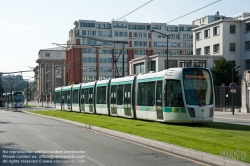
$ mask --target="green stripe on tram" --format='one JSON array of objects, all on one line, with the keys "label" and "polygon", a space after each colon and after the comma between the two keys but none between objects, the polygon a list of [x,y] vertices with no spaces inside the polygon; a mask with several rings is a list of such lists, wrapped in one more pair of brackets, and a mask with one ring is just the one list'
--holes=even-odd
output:
[{"label": "green stripe on tram", "polygon": [[155,81],[162,80],[165,78],[161,77],[155,77],[153,78],[149,78],[137,79],[136,82],[146,82]]},{"label": "green stripe on tram", "polygon": [[178,113],[186,113],[186,111],[185,107],[164,107],[163,110],[163,112],[167,112]]},{"label": "green stripe on tram", "polygon": [[134,82],[132,81],[123,81],[119,82],[111,82],[111,85],[119,85],[128,84],[132,84]]}]

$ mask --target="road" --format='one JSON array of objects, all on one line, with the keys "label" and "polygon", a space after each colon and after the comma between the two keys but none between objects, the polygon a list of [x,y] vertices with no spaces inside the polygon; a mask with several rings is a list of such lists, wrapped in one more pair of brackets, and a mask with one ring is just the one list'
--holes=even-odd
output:
[{"label": "road", "polygon": [[[27,114],[20,112],[13,112],[4,110],[0,110],[0,165],[6,166],[15,165],[24,165],[31,166],[35,165],[48,166],[64,166],[69,165],[76,166],[80,165],[95,166],[150,166],[154,165],[161,166],[165,165],[174,166],[189,166],[208,165],[179,156],[136,144],[123,140],[83,128],[45,118]],[[19,164],[22,162],[26,162],[28,164]]]}]

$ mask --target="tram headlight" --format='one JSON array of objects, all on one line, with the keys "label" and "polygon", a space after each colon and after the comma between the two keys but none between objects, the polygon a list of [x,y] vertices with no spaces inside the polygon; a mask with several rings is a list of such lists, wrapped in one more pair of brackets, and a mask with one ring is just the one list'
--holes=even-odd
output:
[{"label": "tram headlight", "polygon": [[194,108],[188,108],[188,111],[191,117],[195,117],[195,112]]},{"label": "tram headlight", "polygon": [[209,109],[210,113],[209,111],[209,116],[212,117],[213,117],[213,111],[214,113],[213,109],[214,111],[213,107]]}]

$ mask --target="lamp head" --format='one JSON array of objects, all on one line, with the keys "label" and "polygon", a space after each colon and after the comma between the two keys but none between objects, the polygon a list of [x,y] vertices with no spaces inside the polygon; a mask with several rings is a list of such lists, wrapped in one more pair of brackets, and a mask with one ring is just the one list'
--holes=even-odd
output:
[{"label": "lamp head", "polygon": [[155,32],[155,30],[150,30],[150,32]]}]

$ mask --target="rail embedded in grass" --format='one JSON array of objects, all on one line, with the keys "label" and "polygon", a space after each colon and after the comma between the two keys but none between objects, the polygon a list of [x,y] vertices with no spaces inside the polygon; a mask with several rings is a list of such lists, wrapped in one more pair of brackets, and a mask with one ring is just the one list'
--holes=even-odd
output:
[{"label": "rail embedded in grass", "polygon": [[103,115],[87,114],[72,112],[49,110],[51,111],[31,111],[31,112],[60,118],[74,121],[91,125],[98,126],[105,128],[123,132],[168,143],[201,151],[213,154],[222,156],[224,158],[237,160],[245,162],[250,163],[250,127],[241,125],[230,124],[214,122],[198,124],[165,124],[157,122],[146,121],[113,117]]}]

